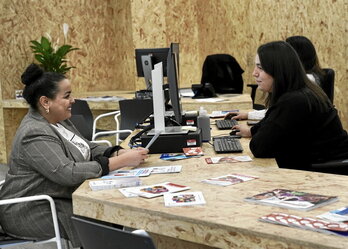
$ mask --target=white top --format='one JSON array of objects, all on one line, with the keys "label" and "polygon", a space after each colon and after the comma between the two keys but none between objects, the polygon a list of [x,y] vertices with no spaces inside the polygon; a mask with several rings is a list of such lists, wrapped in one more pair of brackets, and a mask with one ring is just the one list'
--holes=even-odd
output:
[{"label": "white top", "polygon": [[254,110],[250,112],[248,112],[248,119],[253,120],[260,120],[264,118],[266,113],[267,109],[262,109],[264,110]]},{"label": "white top", "polygon": [[87,143],[81,138],[74,133],[70,131],[60,124],[58,123],[55,125],[51,124],[61,135],[78,149],[80,149],[79,150],[85,159],[85,160],[89,160],[90,158],[90,149]]}]

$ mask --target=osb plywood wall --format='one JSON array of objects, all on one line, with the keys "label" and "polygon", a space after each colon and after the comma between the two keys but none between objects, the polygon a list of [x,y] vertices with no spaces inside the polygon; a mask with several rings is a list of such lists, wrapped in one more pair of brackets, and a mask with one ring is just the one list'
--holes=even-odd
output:
[{"label": "osb plywood wall", "polygon": [[[68,55],[72,65],[77,66],[69,74],[73,82],[73,91],[133,90],[144,88],[143,79],[136,78],[134,55],[134,48],[167,47],[172,42],[180,42],[180,87],[188,87],[192,84],[200,82],[202,64],[206,56],[213,53],[230,53],[238,60],[245,72],[243,76],[245,84],[253,82],[251,75],[256,48],[261,44],[273,40],[283,40],[290,35],[304,35],[312,40],[317,50],[322,67],[332,67],[336,70],[335,101],[346,129],[348,128],[348,107],[346,98],[348,94],[347,45],[347,24],[348,0],[294,0],[290,1],[278,0],[266,0],[262,1],[244,0],[111,0],[104,1],[94,0],[63,0],[59,1],[41,0],[2,0],[0,4],[0,20],[1,24],[0,43],[0,63],[1,67],[0,76],[3,98],[14,98],[14,89],[21,89],[20,75],[24,69],[33,59],[29,46],[29,41],[40,37],[48,32],[54,41],[59,38],[59,44],[63,43],[62,23],[68,23],[70,27],[67,42],[81,49]],[[245,92],[251,91],[245,87]]]}]

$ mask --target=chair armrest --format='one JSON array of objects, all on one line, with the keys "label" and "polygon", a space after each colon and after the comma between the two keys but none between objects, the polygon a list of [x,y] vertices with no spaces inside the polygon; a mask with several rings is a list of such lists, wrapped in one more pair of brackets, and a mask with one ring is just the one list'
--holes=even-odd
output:
[{"label": "chair armrest", "polygon": [[[110,112],[98,115],[94,120],[93,123],[92,131],[93,133],[92,132],[93,136],[96,132],[97,121],[102,118],[110,116],[114,116],[120,113],[120,111],[112,111],[114,112]],[[93,137],[92,140],[94,140]]]},{"label": "chair armrest", "polygon": [[115,130],[111,131],[104,131],[93,134],[92,141],[93,142],[95,142],[95,139],[100,136],[107,135],[111,135],[123,133],[131,133],[134,131],[130,130]]},{"label": "chair armrest", "polygon": [[107,146],[111,147],[112,145],[112,143],[110,141],[106,140],[94,140],[90,142],[93,142],[91,143],[103,144],[107,144]]},{"label": "chair armrest", "polygon": [[257,84],[247,84],[247,86],[251,88],[251,96],[253,104],[255,102],[256,90],[258,86]]},{"label": "chair armrest", "polygon": [[50,196],[46,195],[35,195],[37,196],[32,196],[15,198],[0,200],[0,205],[5,205],[19,203],[28,202],[32,201],[45,200],[49,201],[50,205],[53,222],[54,229],[55,233],[55,239],[57,243],[58,248],[62,248],[61,243],[61,239],[59,229],[57,216],[56,209],[54,201]]}]

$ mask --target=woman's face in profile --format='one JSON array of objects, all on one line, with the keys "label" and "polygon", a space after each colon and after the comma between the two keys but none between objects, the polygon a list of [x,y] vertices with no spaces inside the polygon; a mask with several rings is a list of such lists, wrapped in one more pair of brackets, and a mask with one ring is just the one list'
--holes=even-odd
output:
[{"label": "woman's face in profile", "polygon": [[274,81],[273,77],[265,72],[262,68],[258,54],[255,57],[255,67],[252,75],[253,75],[255,79],[258,86],[258,89],[264,92],[272,92],[273,82]]},{"label": "woman's face in profile", "polygon": [[56,98],[51,100],[50,103],[50,115],[55,123],[65,120],[71,117],[71,108],[73,103],[75,102],[71,95],[71,85],[70,80],[66,79],[64,79],[58,83],[59,91],[56,96]]}]

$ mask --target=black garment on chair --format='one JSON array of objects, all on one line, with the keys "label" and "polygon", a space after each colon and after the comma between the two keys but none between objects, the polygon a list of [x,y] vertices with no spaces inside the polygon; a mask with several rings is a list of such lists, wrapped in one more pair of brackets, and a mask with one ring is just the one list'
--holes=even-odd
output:
[{"label": "black garment on chair", "polygon": [[201,84],[207,83],[211,83],[214,88],[216,93],[243,93],[243,80],[242,75],[244,71],[240,66],[234,57],[228,54],[214,54],[212,55],[208,55],[205,60],[203,65],[202,72]]},{"label": "black garment on chair", "polygon": [[98,248],[107,249],[156,249],[151,238],[151,237],[143,235],[132,233],[94,220],[81,217],[73,216],[72,220],[78,234],[81,242],[84,249],[94,249]]}]

